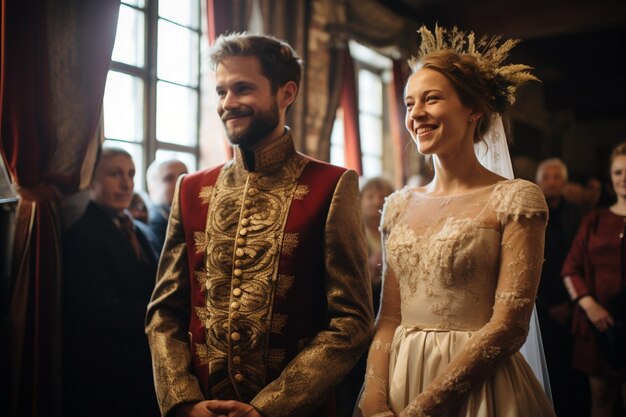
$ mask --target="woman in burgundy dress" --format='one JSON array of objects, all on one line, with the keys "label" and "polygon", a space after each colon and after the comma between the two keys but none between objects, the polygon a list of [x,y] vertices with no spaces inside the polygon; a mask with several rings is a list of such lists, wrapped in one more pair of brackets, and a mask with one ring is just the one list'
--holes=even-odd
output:
[{"label": "woman in burgundy dress", "polygon": [[591,417],[614,416],[617,393],[621,390],[621,398],[626,409],[626,351],[624,347],[624,295],[626,291],[626,246],[624,240],[626,229],[626,142],[614,148],[610,160],[610,174],[617,201],[611,207],[594,210],[584,218],[564,265],[562,272],[566,286],[574,302],[579,308],[574,308],[573,331],[576,339],[574,348],[573,363],[575,368],[588,374],[591,388],[592,406]]}]

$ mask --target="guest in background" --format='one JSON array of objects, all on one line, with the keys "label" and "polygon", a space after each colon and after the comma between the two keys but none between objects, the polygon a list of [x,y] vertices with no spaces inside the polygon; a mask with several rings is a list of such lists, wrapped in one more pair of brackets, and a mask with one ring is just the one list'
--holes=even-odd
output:
[{"label": "guest in background", "polygon": [[595,209],[598,205],[602,196],[602,182],[598,178],[594,177],[590,177],[586,182],[584,186],[583,195],[583,209],[585,213]]},{"label": "guest in background", "polygon": [[569,181],[564,185],[563,196],[567,201],[580,207],[582,207],[584,199],[584,189],[583,185],[577,182]]},{"label": "guest in background", "polygon": [[174,194],[176,183],[180,176],[188,173],[188,168],[184,163],[176,159],[169,159],[161,161],[154,161],[149,167],[147,171],[147,181],[148,191],[151,202],[149,209],[148,221],[148,225],[155,235],[157,239],[157,252],[160,253],[164,243],[168,220]]},{"label": "guest in background", "polygon": [[375,177],[366,181],[361,187],[360,196],[361,207],[364,219],[368,250],[368,263],[372,288],[374,311],[376,316],[380,301],[382,274],[382,254],[381,235],[379,227],[381,216],[381,211],[386,197],[396,190],[389,181],[382,177]]},{"label": "guest in background", "polygon": [[130,154],[120,148],[104,148],[101,153],[92,182],[90,192],[91,200],[81,218],[69,228],[63,237],[64,284],[63,288],[64,362],[63,370],[65,415],[69,417],[139,417],[155,417],[159,415],[153,383],[150,353],[144,330],[144,321],[148,302],[155,282],[157,258],[149,243],[150,230],[140,222],[132,220],[127,211],[133,195],[135,167]]},{"label": "guest in background", "polygon": [[148,210],[147,205],[143,197],[138,192],[134,192],[130,205],[128,209],[133,218],[134,219],[139,221],[144,224],[148,224]]},{"label": "guest in background", "polygon": [[610,176],[617,201],[608,208],[601,208],[593,211],[584,218],[564,265],[562,272],[566,285],[575,306],[572,327],[575,338],[573,361],[574,367],[589,375],[591,391],[591,417],[616,416],[616,395],[621,391],[622,402],[626,409],[626,345],[608,345],[604,350],[602,342],[609,334],[615,341],[624,340],[624,296],[626,284],[626,246],[623,241],[626,230],[626,142],[614,148],[610,158]]},{"label": "guest in background", "polygon": [[579,207],[565,200],[563,192],[568,179],[568,171],[566,166],[559,158],[551,158],[543,161],[537,166],[536,181],[545,196],[549,210],[548,222],[545,233],[544,260],[536,304],[545,354],[550,378],[554,405],[557,416],[584,416],[588,407],[586,399],[588,390],[585,377],[573,369],[571,363],[573,339],[570,333],[571,319],[570,299],[560,275],[563,263],[573,241],[579,226],[582,214]]}]

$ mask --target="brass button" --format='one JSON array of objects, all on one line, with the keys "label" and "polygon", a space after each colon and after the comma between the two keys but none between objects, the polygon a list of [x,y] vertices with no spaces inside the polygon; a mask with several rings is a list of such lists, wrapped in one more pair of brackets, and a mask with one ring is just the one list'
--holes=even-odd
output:
[{"label": "brass button", "polygon": [[243,249],[239,248],[237,248],[235,252],[236,256],[239,257],[243,257],[245,253]]},{"label": "brass button", "polygon": [[248,193],[249,195],[253,196],[257,195],[258,191],[256,188],[249,188]]},{"label": "brass button", "polygon": [[242,237],[240,237],[236,239],[237,244],[241,246],[244,246],[246,243],[246,239]]},{"label": "brass button", "polygon": [[241,236],[245,236],[247,233],[247,229],[245,228],[241,228],[239,232],[239,233]]},{"label": "brass button", "polygon": [[233,291],[233,295],[238,297],[239,296],[242,294],[242,290],[239,288],[235,288]]},{"label": "brass button", "polygon": [[240,303],[236,301],[235,301],[231,303],[231,308],[235,310],[238,310],[240,307]]},{"label": "brass button", "polygon": [[234,320],[238,320],[240,317],[240,313],[237,311],[233,311],[231,314],[231,318]]},{"label": "brass button", "polygon": [[236,342],[240,340],[241,339],[241,335],[237,332],[233,332],[232,334],[231,332],[231,340],[232,340]]},{"label": "brass button", "polygon": [[235,353],[240,353],[242,351],[242,347],[239,345],[237,345],[232,347],[232,351]]},{"label": "brass button", "polygon": [[240,364],[241,362],[241,357],[239,356],[234,356],[232,359],[233,363],[236,364]]},{"label": "brass button", "polygon": [[242,382],[244,378],[242,374],[238,373],[234,375],[234,377],[235,381],[240,382]]},{"label": "brass button", "polygon": [[241,280],[237,278],[234,278],[232,281],[232,286],[235,287],[239,287],[237,286],[241,285]]},{"label": "brass button", "polygon": [[[245,200],[244,201],[244,206],[249,209],[253,204],[251,200],[247,199]],[[244,215],[246,218],[245,213],[246,213],[244,210]]]},{"label": "brass button", "polygon": [[244,226],[244,227],[249,225],[250,223],[249,219],[247,218],[243,218],[241,221],[241,225]]},{"label": "brass button", "polygon": [[235,267],[239,268],[243,266],[243,261],[241,260],[236,260],[234,264],[235,266]]},{"label": "brass button", "polygon": [[253,172],[252,174],[251,172],[249,176],[250,180],[257,180],[258,178],[258,174]]},{"label": "brass button", "polygon": [[236,268],[235,270],[234,268],[233,274],[234,276],[239,277],[241,276],[243,272],[242,269]]}]

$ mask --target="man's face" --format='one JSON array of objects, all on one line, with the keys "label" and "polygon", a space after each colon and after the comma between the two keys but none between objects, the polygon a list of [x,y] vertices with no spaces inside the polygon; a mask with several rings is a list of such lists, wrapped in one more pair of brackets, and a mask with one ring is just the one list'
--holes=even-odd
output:
[{"label": "man's face", "polygon": [[553,198],[560,197],[563,193],[566,182],[566,180],[563,174],[563,170],[558,165],[549,165],[544,167],[537,180],[537,183],[542,190],[546,198]]},{"label": "man's face", "polygon": [[135,168],[134,164],[131,158],[125,155],[108,156],[101,159],[96,170],[91,186],[91,199],[98,204],[104,207],[117,211],[122,211],[129,207],[133,195]]},{"label": "man's face", "polygon": [[154,204],[163,204],[171,206],[177,181],[180,176],[188,172],[186,165],[179,161],[169,161],[171,162],[166,162],[159,166],[159,168],[155,175],[155,177],[150,179],[149,190],[150,198]]},{"label": "man's face", "polygon": [[270,81],[262,74],[259,60],[255,57],[229,57],[222,60],[216,68],[216,89],[219,99],[217,111],[224,125],[228,139],[234,145],[238,145],[249,149],[253,148],[266,138],[280,135],[282,131],[280,124],[281,116],[277,101],[277,96],[272,91]]}]

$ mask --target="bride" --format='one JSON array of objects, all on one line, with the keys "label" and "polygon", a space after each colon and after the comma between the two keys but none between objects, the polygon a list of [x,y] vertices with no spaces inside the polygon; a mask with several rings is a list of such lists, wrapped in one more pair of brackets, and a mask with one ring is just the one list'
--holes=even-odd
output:
[{"label": "bride", "polygon": [[[355,414],[366,416],[464,416],[553,417],[554,413],[544,390],[519,350],[526,339],[542,266],[547,207],[542,192],[535,184],[522,180],[510,180],[494,173],[479,162],[474,147],[501,125],[500,117],[507,104],[512,104],[517,86],[534,79],[527,66],[501,64],[517,41],[509,40],[499,44],[500,38],[475,40],[474,35],[436,27],[434,34],[422,26],[420,55],[410,62],[413,72],[405,87],[406,125],[421,154],[431,155],[435,173],[433,181],[424,187],[401,189],[387,198],[381,222],[384,252],[384,277],[382,301],[375,337],[369,352],[365,385]],[[489,144],[485,151],[498,158],[495,145]]]}]

